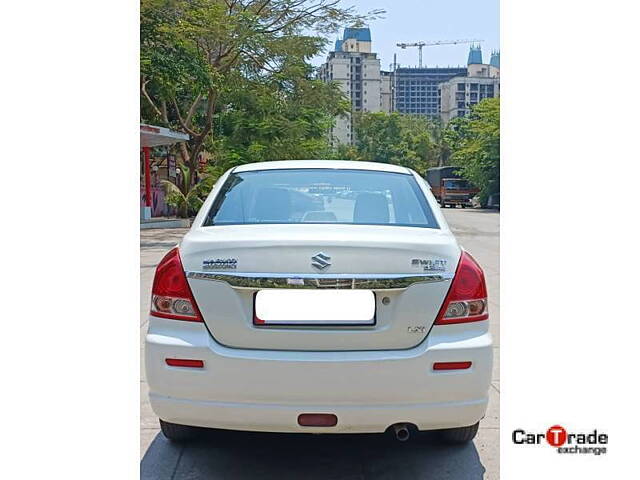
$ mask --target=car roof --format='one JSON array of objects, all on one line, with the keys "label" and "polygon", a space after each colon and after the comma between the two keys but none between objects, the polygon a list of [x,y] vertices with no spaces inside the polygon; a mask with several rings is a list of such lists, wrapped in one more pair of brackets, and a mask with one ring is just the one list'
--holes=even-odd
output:
[{"label": "car roof", "polygon": [[288,160],[286,161],[270,161],[246,164],[234,168],[233,173],[241,172],[284,169],[340,169],[363,170],[377,171],[408,174],[412,173],[408,168],[396,165],[383,163],[359,161],[333,160]]}]

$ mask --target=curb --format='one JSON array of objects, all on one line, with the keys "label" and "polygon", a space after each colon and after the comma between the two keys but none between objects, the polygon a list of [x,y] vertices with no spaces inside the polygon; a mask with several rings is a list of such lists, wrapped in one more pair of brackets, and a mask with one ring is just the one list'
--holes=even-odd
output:
[{"label": "curb", "polygon": [[151,219],[151,220],[140,221],[140,229],[161,229],[184,228],[189,228],[191,224],[191,219]]}]

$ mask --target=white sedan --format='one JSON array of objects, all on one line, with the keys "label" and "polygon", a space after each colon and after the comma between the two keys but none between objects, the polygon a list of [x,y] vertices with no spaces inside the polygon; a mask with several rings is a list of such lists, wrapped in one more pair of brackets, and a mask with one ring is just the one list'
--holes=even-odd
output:
[{"label": "white sedan", "polygon": [[486,410],[492,365],[492,340],[488,330],[487,291],[482,268],[455,240],[426,182],[411,169],[386,164],[340,161],[280,161],[243,165],[226,172],[215,185],[180,245],[169,251],[157,267],[153,285],[145,361],[152,409],[159,417],[163,434],[172,441],[187,441],[200,427],[269,432],[330,433],[389,432],[404,441],[415,431],[438,430],[446,442],[466,442],[473,439]]}]

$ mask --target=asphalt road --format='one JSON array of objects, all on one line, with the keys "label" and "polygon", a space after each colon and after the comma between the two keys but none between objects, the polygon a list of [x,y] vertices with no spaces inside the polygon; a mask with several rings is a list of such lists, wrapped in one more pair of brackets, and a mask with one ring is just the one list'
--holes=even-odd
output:
[{"label": "asphalt road", "polygon": [[[337,480],[390,479],[499,479],[499,344],[499,213],[491,211],[447,208],[444,212],[449,224],[463,247],[473,255],[485,270],[490,298],[491,331],[494,339],[494,367],[488,412],[473,443],[462,447],[440,446],[430,433],[402,444],[381,435],[329,435],[271,434],[234,432],[225,435],[223,441],[214,434],[204,436],[201,440],[184,447],[174,446],[159,432],[158,420],[149,406],[143,363],[141,359],[141,478],[162,480],[237,479],[333,479]],[[165,252],[179,241],[187,229],[141,230],[141,304],[140,329],[141,355],[146,332],[150,290],[155,267]]]}]

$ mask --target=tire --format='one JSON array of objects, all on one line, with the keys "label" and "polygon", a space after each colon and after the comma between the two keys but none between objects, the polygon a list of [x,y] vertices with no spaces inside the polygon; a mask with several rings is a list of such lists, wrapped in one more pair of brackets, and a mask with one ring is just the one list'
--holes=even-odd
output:
[{"label": "tire", "polygon": [[198,428],[190,426],[176,424],[164,421],[160,418],[160,425],[163,435],[172,442],[177,443],[185,443],[195,438],[198,432]]},{"label": "tire", "polygon": [[451,444],[462,444],[467,443],[473,440],[478,432],[479,422],[475,424],[470,426],[441,430],[438,432],[441,440],[446,443]]}]

